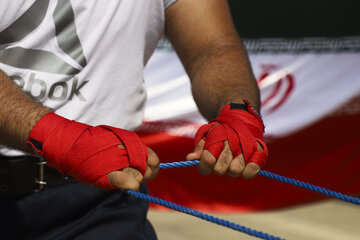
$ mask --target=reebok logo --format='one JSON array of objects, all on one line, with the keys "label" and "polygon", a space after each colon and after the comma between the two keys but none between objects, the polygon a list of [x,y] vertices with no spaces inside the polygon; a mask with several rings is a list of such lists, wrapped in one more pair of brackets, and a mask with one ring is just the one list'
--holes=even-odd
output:
[{"label": "reebok logo", "polygon": [[50,51],[38,49],[29,49],[18,46],[19,43],[33,32],[43,23],[49,8],[50,0],[36,0],[30,8],[25,11],[18,19],[0,33],[0,62],[4,64],[19,68],[47,73],[60,75],[67,75],[66,81],[56,82],[50,86],[46,83],[46,79],[42,80],[37,78],[33,71],[26,80],[20,76],[11,76],[14,81],[26,92],[36,100],[40,100],[47,96],[50,100],[57,101],[72,100],[75,95],[80,101],[86,101],[85,97],[80,93],[80,89],[86,85],[89,81],[80,81],[76,76],[87,64],[79,38],[77,34],[75,23],[75,15],[70,0],[58,0],[54,11],[52,17],[55,27],[55,38],[61,51],[72,59],[62,59],[63,54],[56,54]]},{"label": "reebok logo", "polygon": [[85,97],[84,97],[80,91],[82,87],[84,87],[89,81],[85,81],[79,84],[78,77],[74,76],[70,81],[66,82],[59,82],[52,84],[49,88],[46,82],[43,80],[36,78],[35,73],[31,73],[27,82],[23,77],[15,75],[11,77],[16,84],[26,92],[29,96],[38,101],[40,101],[47,96],[51,101],[61,102],[67,100],[73,100],[74,96],[78,98],[81,101],[86,101]]}]

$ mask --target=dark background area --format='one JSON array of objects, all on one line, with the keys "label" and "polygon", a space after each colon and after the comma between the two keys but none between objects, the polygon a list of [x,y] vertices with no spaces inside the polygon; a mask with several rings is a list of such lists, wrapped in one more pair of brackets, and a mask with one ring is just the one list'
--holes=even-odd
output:
[{"label": "dark background area", "polygon": [[241,37],[250,38],[275,37],[297,38],[300,37],[327,37],[350,36],[360,35],[360,1],[341,0],[330,0],[326,1],[322,0],[304,1],[280,0],[276,1],[254,0],[228,0],[230,5],[231,10],[235,24]]}]

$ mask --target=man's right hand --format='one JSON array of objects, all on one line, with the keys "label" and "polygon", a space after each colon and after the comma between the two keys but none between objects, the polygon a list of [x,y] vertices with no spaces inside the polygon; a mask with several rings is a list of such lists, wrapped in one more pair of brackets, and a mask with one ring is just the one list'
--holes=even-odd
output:
[{"label": "man's right hand", "polygon": [[60,172],[66,175],[72,176],[82,183],[89,184],[102,188],[109,189],[113,189],[118,188],[123,190],[130,189],[138,190],[141,181],[151,179],[155,177],[159,170],[159,159],[153,151],[147,148],[140,138],[135,133],[125,130],[109,126],[98,126],[94,127],[74,121],[69,120],[53,113],[49,113],[40,119],[30,133],[27,143],[33,150],[45,158],[49,166],[55,168]]},{"label": "man's right hand", "polygon": [[[106,188],[132,189],[137,190],[140,183],[144,180],[149,180],[155,177],[159,169],[159,162],[158,158],[154,152],[146,147],[134,133],[126,133],[129,131],[121,130],[137,142],[129,145],[135,145],[135,150],[130,146],[135,153],[131,155],[140,155],[137,151],[142,152],[138,162],[132,164],[133,161],[129,157],[123,143],[120,139],[129,137],[120,137],[108,130],[100,127],[94,128],[90,126],[65,119],[62,123],[70,123],[70,125],[84,126],[84,129],[94,129],[107,132],[107,136],[112,135],[115,142],[112,146],[96,154],[95,148],[101,144],[104,136],[95,136],[99,133],[97,130],[95,135],[89,135],[90,130],[82,132],[81,129],[74,129],[57,128],[57,123],[52,121],[47,121],[43,127],[37,126],[40,121],[52,111],[44,107],[32,99],[15,84],[5,73],[0,70],[0,114],[0,143],[16,149],[26,151],[30,141],[29,136],[32,137],[34,129],[37,129],[36,139],[37,141],[38,153],[46,158],[48,165],[54,167],[64,174],[73,176],[82,182],[95,185],[99,187]],[[91,166],[84,159],[80,159],[82,155],[92,153],[95,155],[88,159]],[[70,146],[77,145],[75,152]],[[77,169],[73,169],[76,165],[80,165]],[[79,137],[84,134],[88,137]],[[79,141],[83,143],[79,147]],[[79,135],[74,137],[69,135]],[[58,115],[57,119],[62,118]],[[87,141],[91,138],[91,142]],[[77,174],[80,170],[81,174]]]}]

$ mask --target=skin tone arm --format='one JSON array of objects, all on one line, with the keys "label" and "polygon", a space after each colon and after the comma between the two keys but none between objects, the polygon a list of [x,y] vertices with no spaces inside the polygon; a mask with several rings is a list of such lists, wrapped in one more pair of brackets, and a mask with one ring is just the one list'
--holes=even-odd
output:
[{"label": "skin tone arm", "polygon": [[[193,97],[201,113],[209,120],[217,117],[221,109],[230,102],[243,103],[242,99],[246,99],[259,111],[260,106],[259,91],[246,53],[233,25],[228,5],[226,0],[179,0],[166,10],[166,33],[180,58],[191,80]],[[219,175],[227,174],[234,177],[241,175],[245,178],[249,179],[255,176],[260,169],[258,165],[254,163],[245,164],[243,155],[233,157],[227,140],[223,151],[217,160],[208,150],[203,150],[204,140],[201,140],[193,153],[188,154],[187,160],[200,159],[199,171],[202,175],[207,175],[212,172]],[[259,143],[257,149],[262,150]]]},{"label": "skin tone arm", "polygon": [[44,107],[34,101],[27,95],[4,73],[0,70],[0,105],[2,106],[0,109],[0,143],[25,151],[28,151],[26,144],[27,137],[29,136],[31,130],[35,125],[43,116],[52,111]]},{"label": "skin tone arm", "polygon": [[[43,116],[51,111],[50,109],[46,108],[32,99],[21,90],[7,75],[0,71],[0,143],[24,151],[30,151],[26,145],[26,141],[32,129]],[[149,156],[147,162],[147,169],[144,177],[140,172],[135,169],[130,167],[126,168],[122,171],[115,171],[108,174],[108,176],[110,183],[120,189],[131,189],[138,190],[142,181],[145,180],[149,180],[155,177],[159,170],[159,160],[156,154],[149,148]],[[123,148],[123,146],[119,144],[119,148]]]}]

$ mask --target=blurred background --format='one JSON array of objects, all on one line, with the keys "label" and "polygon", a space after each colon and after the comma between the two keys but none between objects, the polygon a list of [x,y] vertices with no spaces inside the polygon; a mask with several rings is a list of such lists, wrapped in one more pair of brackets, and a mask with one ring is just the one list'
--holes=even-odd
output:
[{"label": "blurred background", "polygon": [[359,26],[360,19],[359,12],[360,8],[357,1],[351,0],[318,0],[316,1],[306,0],[298,2],[282,0],[270,1],[258,0],[248,1],[228,0],[236,27],[242,37],[251,38],[276,37],[295,38],[300,37],[331,37],[354,36],[359,35],[360,31]]},{"label": "blurred background", "polygon": [[[266,139],[269,149],[269,159],[264,169],[276,173],[351,195],[360,194],[360,26],[360,8],[355,1],[256,1],[229,0],[234,22],[248,52],[254,73],[261,91],[262,113],[266,129]],[[289,239],[360,239],[360,207],[327,198],[315,193],[258,176],[252,180],[235,179],[225,176],[200,176],[195,168],[162,170],[154,181],[149,182],[150,194],[189,207],[208,212],[243,225]],[[188,78],[169,42],[163,38],[147,67],[145,78],[149,95],[145,116],[145,121],[138,131],[146,143],[157,152],[162,162],[184,161],[187,153],[193,150],[193,137],[198,127],[205,122],[192,100]],[[149,216],[156,229],[160,239],[255,239],[243,234],[176,212],[170,211],[153,204]]]}]

